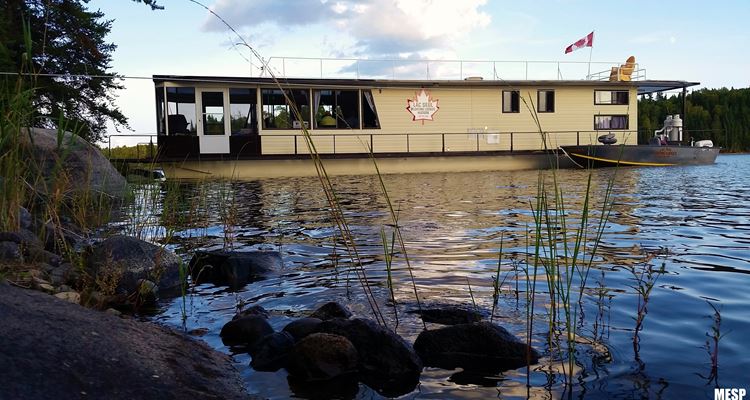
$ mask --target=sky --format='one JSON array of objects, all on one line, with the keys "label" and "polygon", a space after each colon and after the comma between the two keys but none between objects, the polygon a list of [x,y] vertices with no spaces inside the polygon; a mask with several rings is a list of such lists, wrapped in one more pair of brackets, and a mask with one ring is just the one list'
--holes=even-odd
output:
[{"label": "sky", "polygon": [[[272,65],[278,74],[320,76],[320,61],[290,61],[281,64],[278,57],[293,57],[363,59],[535,61],[575,62],[581,64],[563,64],[559,73],[564,79],[584,79],[591,58],[593,72],[609,68],[604,63],[620,63],[633,54],[649,79],[683,80],[701,82],[701,87],[750,87],[750,0],[701,1],[683,0],[640,1],[538,0],[534,1],[454,0],[201,0],[204,4],[225,20],[264,59],[277,58]],[[118,45],[113,57],[112,70],[123,76],[142,77],[164,74],[227,76],[258,76],[261,63],[220,20],[190,0],[158,0],[165,10],[152,10],[147,6],[126,0],[91,0],[87,7],[101,10],[113,25],[108,40]],[[124,90],[118,92],[117,104],[129,119],[131,130],[122,130],[119,134],[154,134],[155,112],[153,82],[147,79],[126,79]],[[494,72],[488,64],[466,63],[464,73],[508,79],[522,79],[526,67],[519,63],[498,63]],[[324,76],[353,76],[357,71],[345,62],[325,61]],[[558,71],[556,63],[531,63],[529,78],[554,78]],[[430,62],[430,76],[456,78],[457,63]],[[426,76],[427,63],[400,63],[396,77]],[[391,63],[361,63],[359,74],[394,74]],[[593,47],[564,54],[564,48],[591,32],[595,31]],[[123,139],[113,138],[113,145],[123,143]],[[109,134],[118,134],[110,127]]]}]

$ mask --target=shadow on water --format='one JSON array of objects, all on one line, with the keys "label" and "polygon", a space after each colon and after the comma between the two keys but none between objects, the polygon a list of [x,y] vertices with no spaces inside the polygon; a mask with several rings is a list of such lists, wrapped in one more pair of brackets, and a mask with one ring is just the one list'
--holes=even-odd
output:
[{"label": "shadow on water", "polygon": [[[700,378],[711,372],[711,360],[705,349],[713,312],[704,299],[721,305],[722,330],[727,333],[720,341],[719,373],[724,387],[743,387],[750,364],[745,339],[750,332],[746,311],[749,302],[750,182],[743,174],[750,169],[750,156],[721,156],[716,165],[696,167],[621,169],[614,184],[615,203],[584,298],[576,313],[578,330],[572,398],[671,398],[712,396],[715,382]],[[334,225],[316,178],[293,178],[242,182],[180,183],[178,200],[180,214],[160,215],[163,203],[140,215],[140,223],[125,219],[113,227],[127,231],[140,224],[143,237],[161,241],[165,231],[172,231],[168,246],[187,260],[194,250],[225,248],[227,230],[234,232],[231,239],[234,250],[280,250],[285,264],[280,272],[232,291],[206,283],[190,289],[186,301],[186,330],[202,329],[202,339],[221,351],[230,352],[217,336],[222,325],[232,318],[237,304],[259,304],[271,311],[270,321],[276,330],[324,302],[334,300],[348,304],[355,315],[370,317],[367,301],[357,285],[343,246],[335,241]],[[537,171],[402,175],[384,176],[397,211],[420,295],[426,303],[471,305],[467,279],[480,310],[491,310],[500,241],[503,236],[502,284],[495,321],[523,339],[525,334],[527,292],[527,229],[534,223],[530,207],[537,193]],[[525,368],[492,376],[427,368],[409,398],[564,397],[562,357],[557,351],[545,352],[542,363],[530,369],[531,388],[527,388]],[[391,222],[375,176],[333,178],[375,294],[384,303],[390,298],[379,230]],[[631,268],[643,260],[644,254],[669,249],[664,272],[651,294],[636,354],[632,345],[637,301]],[[286,372],[257,372],[248,367],[249,355],[234,355],[249,391],[270,398],[286,398],[295,393],[306,398],[316,394],[287,381]],[[400,335],[412,343],[422,328],[416,316],[404,312],[416,307],[407,271],[397,254],[393,266]],[[573,219],[585,189],[585,171],[566,170],[557,174]],[[532,343],[538,350],[548,349],[549,326],[545,316],[545,293],[537,293]],[[167,301],[156,321],[182,327],[182,300]],[[362,384],[336,385],[341,398],[376,398],[381,395]],[[613,170],[594,171],[594,191],[602,192]],[[226,195],[230,192],[233,217],[228,226]],[[394,322],[393,307],[382,307],[389,324]]]}]

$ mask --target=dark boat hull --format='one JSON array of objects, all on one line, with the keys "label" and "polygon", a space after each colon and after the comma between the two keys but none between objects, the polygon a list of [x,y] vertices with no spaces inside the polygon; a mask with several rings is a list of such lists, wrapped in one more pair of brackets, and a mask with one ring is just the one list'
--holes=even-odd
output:
[{"label": "dark boat hull", "polygon": [[592,167],[631,166],[668,166],[714,164],[720,150],[719,148],[682,146],[670,145],[665,146],[645,145],[586,145],[584,146],[560,146],[566,155],[574,162],[583,168]]}]

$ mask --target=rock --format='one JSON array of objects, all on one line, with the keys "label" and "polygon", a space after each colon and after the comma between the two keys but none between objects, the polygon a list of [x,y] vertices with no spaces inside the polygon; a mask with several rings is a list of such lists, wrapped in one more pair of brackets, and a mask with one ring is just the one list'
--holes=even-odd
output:
[{"label": "rock", "polygon": [[275,332],[260,339],[252,348],[250,352],[252,359],[250,364],[254,369],[258,371],[275,372],[286,365],[288,351],[295,345],[294,339],[288,332]]},{"label": "rock", "polygon": [[32,226],[33,222],[33,218],[31,214],[27,209],[23,207],[19,207],[19,225],[22,230],[30,230]]},{"label": "rock", "polygon": [[311,334],[316,332],[320,325],[323,321],[319,318],[307,317],[305,318],[301,318],[291,322],[284,327],[283,331],[287,332],[293,337],[296,342]]},{"label": "rock", "polygon": [[55,294],[55,298],[56,297],[65,301],[76,304],[79,304],[81,298],[79,293],[71,291],[66,291],[68,292],[62,292]]},{"label": "rock", "polygon": [[237,313],[233,318],[233,321],[244,317],[251,316],[259,316],[267,319],[270,313],[260,305],[254,305],[250,307]]},{"label": "rock", "polygon": [[2,346],[0,353],[0,398],[7,399],[181,399],[247,399],[240,377],[228,356],[209,348],[206,344],[160,325],[117,317],[57,300],[46,294],[5,285],[0,287],[0,342]]},{"label": "rock", "polygon": [[314,333],[299,341],[293,348],[288,361],[287,370],[295,377],[305,381],[317,381],[333,379],[345,375],[357,373],[358,354],[353,344],[345,337],[338,335],[322,333]]},{"label": "rock", "polygon": [[319,332],[334,334],[346,337],[356,348],[358,355],[358,368],[361,380],[369,386],[386,396],[395,397],[411,392],[417,385],[422,368],[422,362],[410,345],[405,342],[400,336],[370,320],[364,319],[333,319],[322,323],[318,329]]},{"label": "rock", "polygon": [[[90,191],[99,196],[103,194],[116,198],[120,198],[126,193],[127,185],[126,180],[102,154],[100,150],[83,139],[79,136],[66,132],[62,135],[62,143],[58,146],[58,131],[49,129],[31,128],[29,136],[25,132],[21,136],[25,145],[29,147],[29,152],[33,160],[32,165],[38,166],[40,175],[50,182],[63,180],[63,190],[76,193],[86,191]],[[47,185],[38,185],[41,191]]]},{"label": "rock", "polygon": [[152,304],[156,302],[159,297],[158,293],[159,293],[157,285],[153,282],[145,279],[138,280],[138,287],[137,291],[138,295],[138,300],[139,304]]},{"label": "rock", "polygon": [[55,289],[51,284],[47,283],[38,283],[34,285],[40,290],[49,293],[55,293]]},{"label": "rock", "polygon": [[494,373],[517,368],[527,365],[527,351],[532,365],[538,362],[539,356],[538,352],[519,340],[502,327],[486,322],[469,324],[460,324],[433,330],[422,331],[414,343],[414,348],[427,366],[432,366],[447,369],[462,368],[466,370]]},{"label": "rock", "polygon": [[108,314],[115,316],[121,316],[122,314],[121,312],[113,308],[108,308],[105,312]]},{"label": "rock", "polygon": [[44,225],[44,231],[43,229],[44,238],[43,247],[48,251],[55,253],[64,253],[71,249],[77,249],[85,240],[80,234],[76,232],[79,228],[69,223],[65,228],[60,228],[50,222]]},{"label": "rock", "polygon": [[319,308],[310,315],[311,318],[317,318],[326,321],[335,318],[340,318],[347,319],[352,316],[351,312],[344,306],[336,302],[328,302],[319,307]]},{"label": "rock", "polygon": [[408,311],[408,313],[418,314],[425,322],[447,325],[468,324],[482,321],[482,315],[476,311],[468,310],[454,306],[446,306],[446,307],[417,310]]},{"label": "rock", "polygon": [[220,331],[220,335],[224,344],[228,346],[243,345],[251,349],[256,342],[265,336],[274,333],[273,329],[266,319],[260,316],[255,315],[245,317],[231,321],[224,325]]},{"label": "rock", "polygon": [[256,251],[250,252],[216,251],[196,251],[189,264],[189,269],[191,276],[196,283],[209,282],[218,285],[225,285],[234,288],[238,288],[254,280],[260,279],[273,270],[280,270],[282,263],[280,253],[275,251],[261,252]]},{"label": "rock", "polygon": [[49,279],[52,284],[58,286],[67,283],[70,272],[73,267],[70,263],[63,263],[56,268],[52,269],[49,273]]},{"label": "rock", "polygon": [[0,241],[0,261],[10,262],[15,263],[21,263],[24,261],[22,253],[19,244],[11,241]]},{"label": "rock", "polygon": [[48,264],[54,267],[59,265],[61,261],[61,257],[55,254],[40,247],[30,247],[26,250],[27,255],[25,259],[30,262],[35,262]]},{"label": "rock", "polygon": [[116,235],[105,240],[95,247],[89,259],[89,266],[94,274],[122,274],[118,284],[118,289],[133,293],[138,289],[138,280],[145,279],[155,282],[160,290],[178,289],[181,284],[179,271],[181,259],[170,251],[150,243],[132,237],[121,235]]}]

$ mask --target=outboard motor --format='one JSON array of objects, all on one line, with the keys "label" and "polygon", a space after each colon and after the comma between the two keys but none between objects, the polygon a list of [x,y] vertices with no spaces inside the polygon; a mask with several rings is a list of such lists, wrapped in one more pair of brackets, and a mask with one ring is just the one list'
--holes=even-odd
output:
[{"label": "outboard motor", "polygon": [[615,144],[617,141],[617,139],[613,133],[608,133],[610,134],[601,135],[598,137],[598,141],[603,144],[608,145]]}]

